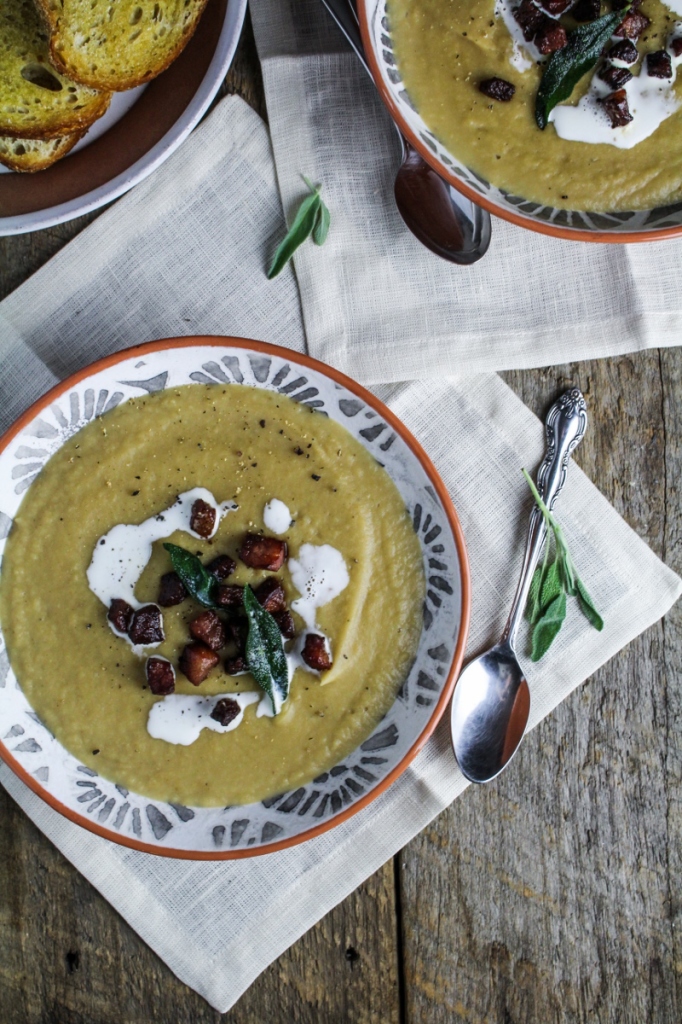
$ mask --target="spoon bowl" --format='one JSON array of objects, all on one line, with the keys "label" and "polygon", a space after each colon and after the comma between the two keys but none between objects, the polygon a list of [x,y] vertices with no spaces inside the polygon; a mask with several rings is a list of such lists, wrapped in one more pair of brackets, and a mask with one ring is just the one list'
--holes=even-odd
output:
[{"label": "spoon bowl", "polygon": [[451,713],[452,735],[460,769],[470,781],[480,783],[492,780],[503,770],[519,746],[527,725],[530,707],[530,691],[523,671],[510,645],[502,642],[469,663],[459,678],[453,699]]}]

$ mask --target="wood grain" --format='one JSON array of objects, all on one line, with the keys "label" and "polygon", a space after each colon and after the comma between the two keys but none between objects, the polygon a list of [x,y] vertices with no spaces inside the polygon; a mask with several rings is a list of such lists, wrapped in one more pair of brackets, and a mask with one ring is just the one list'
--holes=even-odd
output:
[{"label": "wood grain", "polygon": [[[682,869],[682,610],[676,609],[609,663],[536,729],[506,773],[490,787],[471,789],[424,832],[265,971],[225,1019],[234,1024],[553,1024],[677,1024],[682,1018],[681,878]],[[0,789],[0,1024],[206,1024],[224,1019],[179,981]],[[578,455],[583,467],[630,523],[670,565],[682,572],[682,358],[679,349],[619,359],[505,374],[508,383],[540,416],[565,384],[576,381],[587,395],[593,425]],[[44,232],[0,240],[0,298],[8,294],[87,224],[92,216]],[[249,22],[222,93],[237,92],[264,116],[263,91]]]}]

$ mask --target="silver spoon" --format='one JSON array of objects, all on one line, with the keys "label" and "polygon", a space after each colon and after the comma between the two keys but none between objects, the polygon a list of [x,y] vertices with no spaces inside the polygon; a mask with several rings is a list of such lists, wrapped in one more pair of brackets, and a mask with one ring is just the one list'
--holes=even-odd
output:
[{"label": "silver spoon", "polygon": [[[502,771],[517,749],[525,733],[530,707],[529,687],[515,654],[516,635],[527,601],[531,583],[547,534],[546,523],[538,507],[533,506],[522,570],[509,617],[499,643],[467,665],[458,680],[451,707],[451,732],[455,755],[461,771],[471,782],[482,783],[491,781]],[[574,388],[565,392],[550,408],[545,425],[547,450],[537,476],[538,490],[548,508],[552,509],[565,481],[569,457],[583,438],[587,426],[586,405],[581,390]]]},{"label": "silver spoon", "polygon": [[[395,179],[394,192],[397,208],[405,224],[424,246],[437,255],[459,265],[470,265],[482,258],[489,247],[491,235],[491,221],[489,213],[460,194],[433,170],[402,134],[396,125],[402,148],[402,160]],[[366,60],[353,0],[322,0],[323,4],[336,22],[372,80],[373,76]]]}]

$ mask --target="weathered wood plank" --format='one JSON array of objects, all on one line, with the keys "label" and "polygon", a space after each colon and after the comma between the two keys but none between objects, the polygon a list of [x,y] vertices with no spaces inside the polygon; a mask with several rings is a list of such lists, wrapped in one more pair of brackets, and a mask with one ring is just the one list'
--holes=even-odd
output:
[{"label": "weathered wood plank", "polygon": [[[515,1022],[633,1024],[673,1024],[681,1019],[680,958],[673,917],[679,918],[679,769],[682,744],[679,733],[679,664],[682,635],[677,612],[636,640],[573,695],[529,736],[511,768],[489,787],[472,788],[400,855],[400,883],[408,1022],[502,1024]],[[574,380],[586,393],[593,423],[577,459],[634,528],[679,570],[682,558],[679,542],[679,503],[669,481],[679,479],[681,354],[674,350],[661,360],[656,352],[624,359],[505,375],[510,384],[540,416],[558,391]]]}]

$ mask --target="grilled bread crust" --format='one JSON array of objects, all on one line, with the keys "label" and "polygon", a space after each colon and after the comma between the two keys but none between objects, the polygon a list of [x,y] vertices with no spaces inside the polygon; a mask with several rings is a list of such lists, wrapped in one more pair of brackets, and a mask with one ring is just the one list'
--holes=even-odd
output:
[{"label": "grilled bread crust", "polygon": [[115,91],[130,89],[151,80],[167,68],[179,55],[193,34],[208,0],[36,0],[50,25],[50,58],[55,67],[78,82],[96,89]]},{"label": "grilled bread crust", "polygon": [[15,171],[22,172],[34,172],[46,169],[62,157],[66,155],[85,134],[86,128],[78,132],[45,140],[20,138],[5,136],[0,136],[0,163]]},{"label": "grilled bread crust", "polygon": [[106,111],[110,98],[109,93],[82,86],[61,74],[51,66],[49,58],[49,37],[45,21],[32,0],[0,0],[0,135],[42,139],[62,137],[85,129]]}]

